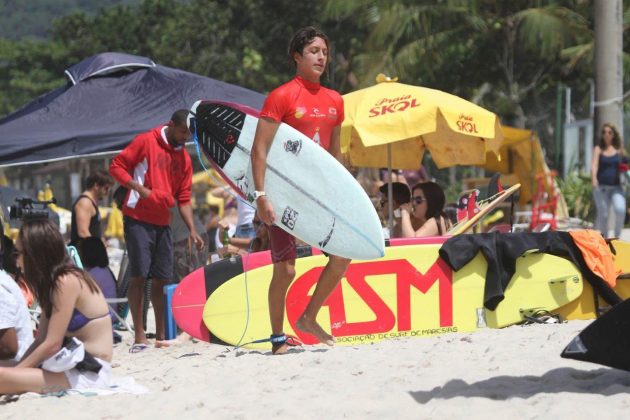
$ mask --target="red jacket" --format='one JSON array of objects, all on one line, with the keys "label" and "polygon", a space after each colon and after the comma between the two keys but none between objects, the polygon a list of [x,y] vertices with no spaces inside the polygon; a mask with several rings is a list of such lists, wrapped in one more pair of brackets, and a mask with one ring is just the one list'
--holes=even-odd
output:
[{"label": "red jacket", "polygon": [[176,150],[166,141],[162,134],[164,126],[158,126],[150,131],[137,135],[129,145],[114,158],[110,166],[110,173],[121,185],[125,185],[132,179],[141,184],[152,191],[147,199],[142,199],[136,191],[130,189],[126,196],[122,210],[124,215],[143,222],[161,226],[170,225],[170,214],[169,209],[175,205],[175,198],[180,206],[187,204],[191,201],[192,176],[192,166],[190,156],[183,148]]}]

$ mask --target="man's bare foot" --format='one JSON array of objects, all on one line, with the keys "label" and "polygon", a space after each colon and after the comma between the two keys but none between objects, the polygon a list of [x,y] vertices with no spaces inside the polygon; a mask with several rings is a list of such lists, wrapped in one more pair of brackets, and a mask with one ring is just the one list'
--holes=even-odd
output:
[{"label": "man's bare foot", "polygon": [[154,344],[155,348],[167,348],[174,344],[178,344],[178,340],[177,339],[171,340],[158,340],[156,339]]},{"label": "man's bare foot", "polygon": [[173,339],[167,340],[160,339],[156,339],[154,344],[156,348],[166,348],[172,345],[182,344],[188,341],[193,340],[193,337],[183,331],[180,335]]},{"label": "man's bare foot", "polygon": [[289,345],[285,342],[281,344],[273,344],[272,347],[272,354],[275,355],[281,355],[286,354],[289,348]]},{"label": "man's bare foot", "polygon": [[320,342],[329,346],[333,346],[335,342],[334,337],[326,332],[317,322],[307,319],[303,314],[296,323],[296,328],[304,332],[314,335]]},{"label": "man's bare foot", "polygon": [[193,337],[188,334],[189,333],[183,332],[178,335],[177,337],[177,341],[181,342],[192,341],[193,339]]}]

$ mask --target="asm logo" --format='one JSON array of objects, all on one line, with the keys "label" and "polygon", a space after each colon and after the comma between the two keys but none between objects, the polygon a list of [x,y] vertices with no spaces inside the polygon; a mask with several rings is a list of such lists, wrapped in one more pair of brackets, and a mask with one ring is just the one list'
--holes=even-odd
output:
[{"label": "asm logo", "polygon": [[[439,311],[440,327],[452,327],[453,321],[452,270],[439,257],[425,273],[420,273],[407,259],[353,263],[348,268],[344,279],[373,313],[365,316],[365,320],[350,322],[346,316],[347,308],[342,289],[339,285],[323,304],[329,308],[331,330],[336,337],[384,333],[396,330],[400,332],[411,331],[412,307],[411,291],[413,287],[425,295],[436,282],[439,288]],[[319,278],[324,267],[317,267],[306,272],[292,283],[287,294],[287,318],[295,332],[305,344],[315,344],[314,338],[299,331],[294,325],[305,309],[311,290]],[[367,276],[394,275],[396,290],[396,306],[391,308],[366,281]]]},{"label": "asm logo", "polygon": [[226,136],[225,141],[226,144],[231,144],[235,143],[236,139],[232,133],[230,133]]}]

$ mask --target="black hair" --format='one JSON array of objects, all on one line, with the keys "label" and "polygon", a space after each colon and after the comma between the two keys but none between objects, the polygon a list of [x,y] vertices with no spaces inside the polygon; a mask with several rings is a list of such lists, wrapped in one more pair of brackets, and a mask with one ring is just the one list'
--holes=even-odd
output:
[{"label": "black hair", "polygon": [[[605,128],[609,128],[613,133],[612,145],[616,150],[620,150],[623,155],[623,150],[621,138],[619,132],[616,127],[611,123],[604,123],[602,126],[602,134],[604,129]],[[598,145],[602,151],[606,149],[606,146],[603,134],[600,137]]]},{"label": "black hair", "polygon": [[[288,49],[288,57],[291,63],[295,66],[296,64],[293,57],[295,53],[303,55],[304,47],[311,43],[314,39],[318,37],[324,40],[328,49],[328,55],[330,52],[330,43],[328,38],[322,31],[315,27],[311,26],[307,26],[298,30],[291,39]],[[326,62],[326,69],[325,73],[327,72],[330,58],[329,54]]]},{"label": "black hair", "polygon": [[423,191],[427,204],[426,219],[435,218],[437,223],[439,235],[442,235],[441,224],[441,218],[445,218],[445,222],[450,220],[446,213],[444,211],[445,202],[446,202],[444,191],[436,182],[422,182],[417,184],[413,187],[412,192],[419,189]]},{"label": "black hair", "polygon": [[76,266],[67,254],[64,239],[55,224],[47,219],[24,220],[17,237],[22,247],[23,269],[24,279],[28,287],[34,294],[47,318],[50,318],[53,308],[53,297],[58,287],[60,278],[68,274],[73,274],[86,284],[91,293],[99,293],[99,288],[96,282],[84,271]]},{"label": "black hair", "polygon": [[[411,193],[408,185],[400,182],[392,182],[392,197],[398,204],[402,204],[409,203],[411,198]],[[386,199],[388,196],[388,183],[381,185],[379,190],[383,195]]]},{"label": "black hair", "polygon": [[444,213],[450,221],[452,225],[456,224],[457,222],[457,210],[458,208],[456,203],[447,203],[444,208]]},{"label": "black hair", "polygon": [[96,185],[101,186],[109,185],[113,185],[114,182],[112,177],[106,172],[102,170],[97,170],[88,176],[86,180],[86,188],[89,189]]},{"label": "black hair", "polygon": [[174,126],[179,126],[183,124],[187,124],[187,120],[190,113],[190,111],[185,109],[179,109],[172,114],[171,119],[170,119]]},{"label": "black hair", "polygon": [[13,252],[14,248],[14,244],[12,240],[7,236],[3,234],[2,243],[2,268],[8,273],[14,276],[18,273],[17,272],[16,257]]}]

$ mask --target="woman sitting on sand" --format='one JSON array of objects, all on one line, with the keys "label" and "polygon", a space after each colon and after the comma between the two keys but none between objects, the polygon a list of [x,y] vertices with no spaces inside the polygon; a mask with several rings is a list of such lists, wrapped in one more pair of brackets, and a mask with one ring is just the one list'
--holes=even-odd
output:
[{"label": "woman sitting on sand", "polygon": [[400,206],[401,212],[401,221],[403,237],[443,236],[451,227],[451,223],[444,211],[445,201],[445,195],[441,187],[437,184],[433,182],[425,182],[414,185],[412,191],[411,203],[407,203]]},{"label": "woman sitting on sand", "polygon": [[[26,392],[44,393],[69,389],[109,387],[112,353],[112,325],[107,304],[97,284],[87,273],[73,265],[67,254],[62,236],[54,224],[47,220],[32,220],[23,222],[15,246],[18,267],[24,275],[25,281],[33,292],[42,310],[38,335],[16,367],[0,368],[0,394],[14,394]],[[81,345],[85,351],[85,356],[81,357]]]}]

